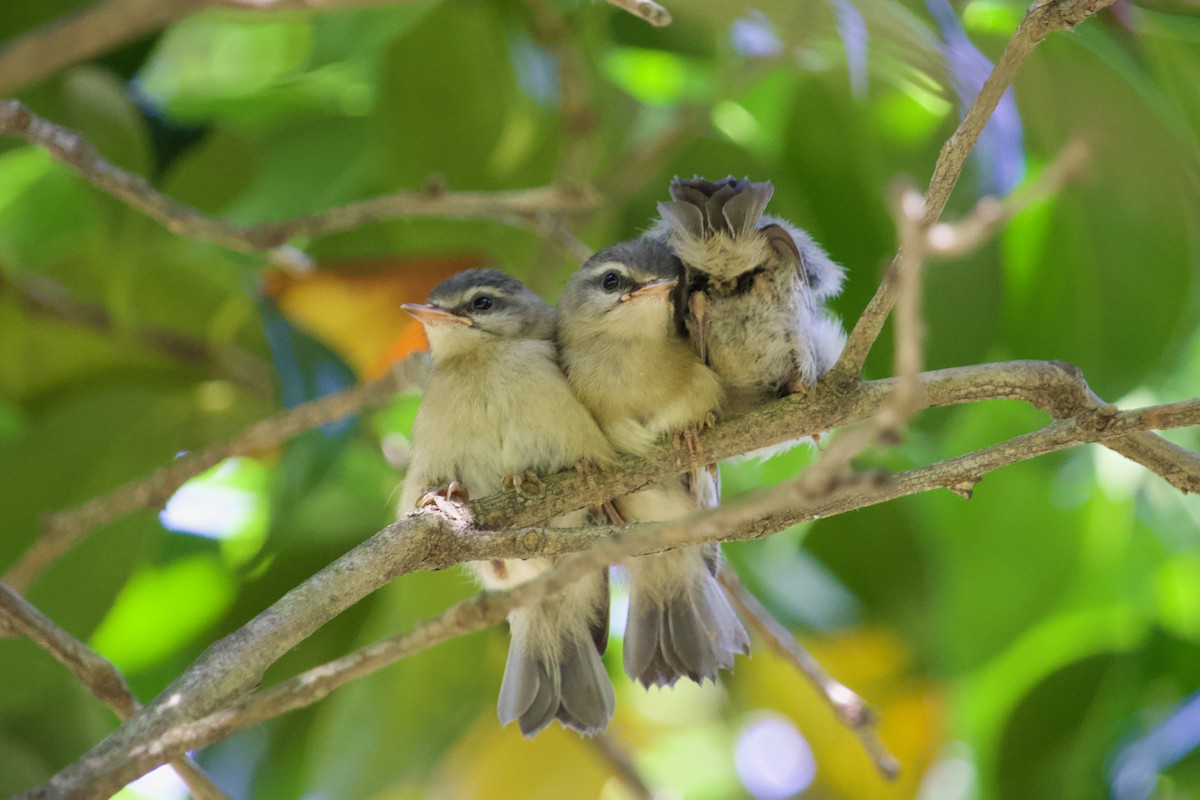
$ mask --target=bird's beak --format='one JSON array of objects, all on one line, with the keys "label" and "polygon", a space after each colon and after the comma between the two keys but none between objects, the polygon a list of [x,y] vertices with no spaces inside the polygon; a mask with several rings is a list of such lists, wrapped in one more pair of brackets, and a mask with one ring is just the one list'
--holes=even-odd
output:
[{"label": "bird's beak", "polygon": [[470,319],[433,305],[405,303],[400,307],[424,325],[448,324],[469,326],[473,324]]},{"label": "bird's beak", "polygon": [[655,279],[645,284],[634,291],[621,296],[621,302],[626,302],[643,298],[655,298],[664,299],[668,297],[676,285],[676,279]]}]

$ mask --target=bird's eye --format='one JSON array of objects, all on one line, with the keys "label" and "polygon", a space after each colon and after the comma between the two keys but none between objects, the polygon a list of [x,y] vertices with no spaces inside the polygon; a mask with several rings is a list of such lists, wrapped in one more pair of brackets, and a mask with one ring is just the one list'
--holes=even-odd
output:
[{"label": "bird's eye", "polygon": [[620,276],[615,272],[607,272],[602,279],[602,286],[605,291],[611,292],[616,290],[620,285]]},{"label": "bird's eye", "polygon": [[489,296],[485,295],[481,295],[474,298],[472,305],[473,309],[479,311],[486,311],[492,308],[493,304],[493,299]]}]

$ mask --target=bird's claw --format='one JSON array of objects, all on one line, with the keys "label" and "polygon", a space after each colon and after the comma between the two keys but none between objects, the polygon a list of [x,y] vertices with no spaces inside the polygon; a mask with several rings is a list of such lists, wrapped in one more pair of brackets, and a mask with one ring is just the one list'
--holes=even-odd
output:
[{"label": "bird's claw", "polygon": [[801,395],[807,395],[809,388],[800,377],[797,377],[787,382],[786,387],[786,391],[788,395],[796,394]]},{"label": "bird's claw", "polygon": [[707,424],[707,418],[697,426],[690,426],[679,431],[675,435],[675,447],[678,449],[685,449],[693,462],[699,460],[701,449],[699,439],[700,434],[703,429],[712,426]]},{"label": "bird's claw", "polygon": [[443,488],[432,490],[421,496],[417,503],[417,508],[422,509],[431,505],[435,506],[444,513],[451,514],[457,513],[453,505],[455,500],[465,503],[469,501],[469,493],[466,487],[457,481],[451,481],[449,485]]},{"label": "bird's claw", "polygon": [[573,468],[581,475],[585,477],[590,478],[598,474],[605,472],[607,468],[607,464],[597,460],[589,458],[585,458],[576,463]]},{"label": "bird's claw", "polygon": [[523,486],[527,483],[533,486],[537,487],[537,491],[541,491],[542,483],[540,477],[532,469],[522,472],[507,476],[502,479],[502,485],[506,488],[510,487],[518,493],[523,493]]}]

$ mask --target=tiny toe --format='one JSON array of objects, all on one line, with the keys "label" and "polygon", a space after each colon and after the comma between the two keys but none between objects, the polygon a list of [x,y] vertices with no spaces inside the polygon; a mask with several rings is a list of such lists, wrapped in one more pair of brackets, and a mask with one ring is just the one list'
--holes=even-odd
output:
[{"label": "tiny toe", "polygon": [[464,502],[469,502],[469,493],[466,487],[457,481],[452,481],[448,487],[445,494],[448,499],[458,498]]}]

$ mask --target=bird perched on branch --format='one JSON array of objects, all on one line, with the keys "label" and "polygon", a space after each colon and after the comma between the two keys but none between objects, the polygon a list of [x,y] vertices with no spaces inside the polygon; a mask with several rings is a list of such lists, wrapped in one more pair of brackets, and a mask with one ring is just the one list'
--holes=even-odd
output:
[{"label": "bird perched on branch", "polygon": [[[402,307],[425,325],[434,368],[413,426],[413,449],[400,505],[401,512],[455,495],[487,496],[509,483],[518,485],[581,463],[604,463],[612,457],[611,446],[587,410],[572,393],[556,361],[554,310],[517,280],[492,269],[473,269],[455,275],[432,290],[427,305],[407,304]],[[497,708],[503,725],[517,721],[523,734],[534,735],[554,719],[589,736],[604,729],[614,710],[612,687],[600,658],[607,644],[609,605],[608,571],[604,570],[582,579],[560,593],[509,614],[511,641]],[[553,558],[475,562],[470,567],[484,589],[503,589],[522,583],[550,569]],[[588,523],[587,509],[551,519],[547,524],[564,528]]]},{"label": "bird perched on branch", "polygon": [[661,219],[647,235],[666,239],[683,263],[683,275],[677,287],[676,314],[700,358],[716,372],[728,393],[727,411],[736,413],[770,399],[807,389],[833,366],[846,340],[839,320],[824,308],[824,302],[839,293],[845,273],[807,233],[779,218],[762,215],[773,193],[773,184],[729,177],[719,181],[674,179],[670,187],[671,201],[658,204]]},{"label": "bird perched on branch", "polygon": [[[617,450],[642,455],[664,435],[680,434],[684,440],[713,419],[723,397],[718,377],[698,359],[674,324],[670,299],[679,273],[679,262],[665,241],[645,238],[608,247],[592,256],[569,281],[559,304],[559,341],[563,369],[571,385]],[[644,685],[670,685],[683,675],[699,683],[732,666],[735,654],[747,652],[748,638],[715,578],[720,559],[719,545],[712,544],[634,558],[629,563],[630,610],[625,632],[624,665],[627,673]],[[716,468],[702,468],[614,501],[624,520],[652,521],[674,519],[719,502]]]}]

